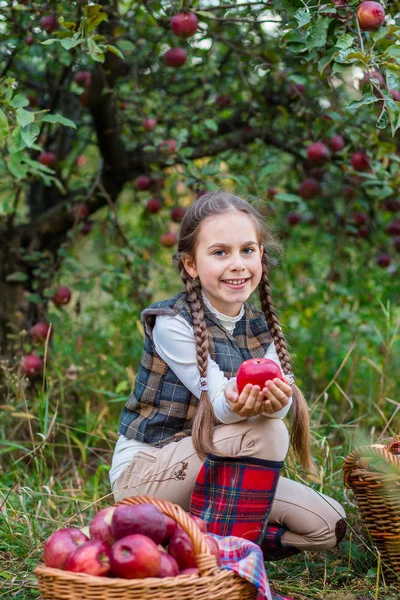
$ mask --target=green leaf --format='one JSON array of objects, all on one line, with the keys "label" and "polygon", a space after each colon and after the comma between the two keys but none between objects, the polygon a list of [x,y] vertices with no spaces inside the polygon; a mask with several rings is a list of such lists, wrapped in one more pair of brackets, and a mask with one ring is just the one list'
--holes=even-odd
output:
[{"label": "green leaf", "polygon": [[33,122],[35,118],[34,114],[32,112],[28,111],[23,108],[19,108],[16,110],[16,114],[17,122],[23,127]]},{"label": "green leaf", "polygon": [[384,54],[389,57],[391,58],[398,59],[400,58],[400,46],[395,44],[393,44],[388,48],[387,48]]},{"label": "green leaf", "polygon": [[4,112],[0,109],[0,147],[4,146],[8,137],[9,133],[9,126],[7,118]]},{"label": "green leaf", "polygon": [[102,49],[91,39],[89,37],[88,42],[88,48],[90,56],[94,61],[103,63],[105,59],[104,53]]},{"label": "green leaf", "polygon": [[194,11],[196,15],[198,15],[202,16],[206,18],[212,19],[216,19],[219,17],[211,12],[205,11],[199,10],[201,11]]},{"label": "green leaf", "polygon": [[17,94],[17,95],[13,97],[10,103],[14,108],[18,108],[22,107],[30,105],[29,104],[29,100],[25,97],[20,94]]},{"label": "green leaf", "polygon": [[38,294],[34,293],[30,294],[26,294],[25,296],[25,299],[29,302],[35,304],[40,304],[43,302],[43,298]]},{"label": "green leaf", "polygon": [[204,123],[207,128],[213,131],[218,131],[218,125],[214,120],[210,119],[205,119]]},{"label": "green leaf", "polygon": [[43,117],[42,121],[52,123],[59,124],[76,129],[76,124],[71,120],[58,114],[48,114]]},{"label": "green leaf", "polygon": [[308,24],[311,20],[311,15],[310,11],[303,8],[301,8],[294,14],[294,18],[297,20],[299,28],[300,27],[304,27],[303,26]]},{"label": "green leaf", "polygon": [[337,55],[337,51],[333,48],[325,55],[321,58],[318,64],[318,69],[320,73],[322,73],[335,57]]},{"label": "green leaf", "polygon": [[21,137],[22,139],[25,143],[28,148],[31,148],[34,144],[36,140],[40,133],[40,127],[36,124],[29,124],[21,130]]},{"label": "green leaf", "polygon": [[116,47],[112,45],[107,45],[106,47],[108,51],[114,54],[119,57],[119,58],[124,59],[124,56],[121,50],[120,50]]},{"label": "green leaf", "polygon": [[318,20],[316,24],[311,27],[308,31],[307,42],[306,41],[308,50],[324,46],[326,44],[328,27],[331,21],[327,16],[323,18]]},{"label": "green leaf", "polygon": [[21,282],[26,281],[28,280],[28,276],[25,273],[18,271],[11,274],[6,277],[6,281],[15,282]]},{"label": "green leaf", "polygon": [[12,175],[17,179],[23,179],[28,173],[28,168],[23,162],[23,157],[22,153],[12,153],[7,161],[7,166]]},{"label": "green leaf", "polygon": [[376,127],[380,129],[384,129],[387,127],[389,120],[389,116],[387,111],[383,111],[380,116],[376,125]]},{"label": "green leaf", "polygon": [[108,19],[107,14],[105,13],[99,13],[94,15],[89,18],[88,19],[85,24],[86,31],[89,33],[96,29],[101,22]]},{"label": "green leaf", "polygon": [[338,48],[343,49],[347,49],[351,47],[353,43],[354,39],[352,35],[347,34],[343,34],[337,41],[335,45]]},{"label": "green leaf", "polygon": [[59,43],[60,41],[59,39],[55,38],[50,38],[52,39],[47,39],[41,42],[39,42],[43,45],[50,45],[55,43]]},{"label": "green leaf", "polygon": [[364,94],[360,100],[352,102],[351,104],[346,107],[349,109],[355,109],[365,105],[371,104],[376,102],[380,99],[373,94],[367,93],[368,94]]},{"label": "green leaf", "polygon": [[70,49],[75,47],[81,43],[82,43],[82,41],[80,37],[81,36],[76,34],[70,38],[65,38],[60,42],[63,48],[67,50],[71,50]]},{"label": "green leaf", "polygon": [[276,195],[276,200],[284,202],[290,202],[301,203],[302,199],[298,195],[286,193],[281,193]]}]

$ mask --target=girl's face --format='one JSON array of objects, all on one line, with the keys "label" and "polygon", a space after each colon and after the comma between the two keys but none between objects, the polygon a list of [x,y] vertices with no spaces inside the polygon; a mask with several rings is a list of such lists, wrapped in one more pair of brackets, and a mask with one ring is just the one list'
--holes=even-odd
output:
[{"label": "girl's face", "polygon": [[256,228],[251,218],[243,212],[234,211],[210,217],[203,222],[200,229],[194,258],[187,257],[182,259],[186,270],[192,278],[199,277],[204,292],[211,303],[219,312],[231,316],[235,316],[239,314],[242,304],[258,286],[262,275],[262,267],[261,258],[263,251],[263,247],[259,245]]}]

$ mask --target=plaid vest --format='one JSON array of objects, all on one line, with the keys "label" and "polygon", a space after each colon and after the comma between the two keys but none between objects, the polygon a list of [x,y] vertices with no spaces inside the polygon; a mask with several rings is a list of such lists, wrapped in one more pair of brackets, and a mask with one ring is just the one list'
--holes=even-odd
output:
[{"label": "plaid vest", "polygon": [[[172,441],[177,441],[191,434],[192,421],[199,401],[183,384],[162,358],[156,352],[152,338],[152,331],[157,315],[180,315],[192,326],[191,315],[184,291],[169,300],[155,303],[141,313],[145,331],[144,347],[133,391],[122,411],[118,434],[160,447]],[[263,357],[269,346],[273,342],[263,314],[250,304],[244,303],[244,316],[237,323],[231,336],[218,322],[216,316],[204,306],[209,343],[209,355],[216,362],[227,378],[235,376],[240,365],[244,360]]]}]

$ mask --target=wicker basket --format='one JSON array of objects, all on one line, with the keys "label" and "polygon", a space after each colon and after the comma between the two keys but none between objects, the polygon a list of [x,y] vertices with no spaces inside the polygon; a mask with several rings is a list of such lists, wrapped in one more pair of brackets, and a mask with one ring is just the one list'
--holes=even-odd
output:
[{"label": "wicker basket", "polygon": [[204,539],[204,535],[185,511],[175,504],[147,496],[124,498],[115,505],[151,503],[158,507],[163,513],[173,518],[182,526],[193,542],[200,575],[186,575],[164,578],[149,578],[132,580],[93,576],[81,573],[74,573],[39,565],[34,571],[38,581],[42,600],[180,600],[229,600],[255,600],[258,591],[254,586],[231,571],[219,568]]},{"label": "wicker basket", "polygon": [[[394,448],[390,452],[390,446],[376,445],[372,446],[360,446],[350,453],[344,463],[344,481],[347,488],[351,488],[354,492],[363,521],[381,557],[385,577],[388,582],[400,585],[400,456],[393,454]],[[398,446],[398,442],[392,446]]]}]

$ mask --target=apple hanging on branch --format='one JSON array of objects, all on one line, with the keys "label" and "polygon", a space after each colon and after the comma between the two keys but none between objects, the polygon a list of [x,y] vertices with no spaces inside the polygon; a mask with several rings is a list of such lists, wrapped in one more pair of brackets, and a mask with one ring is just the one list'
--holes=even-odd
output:
[{"label": "apple hanging on branch", "polygon": [[283,375],[279,366],[272,360],[264,358],[257,358],[244,361],[240,366],[237,373],[237,386],[239,395],[247,384],[258,385],[263,390],[266,381],[276,378],[283,379]]}]

